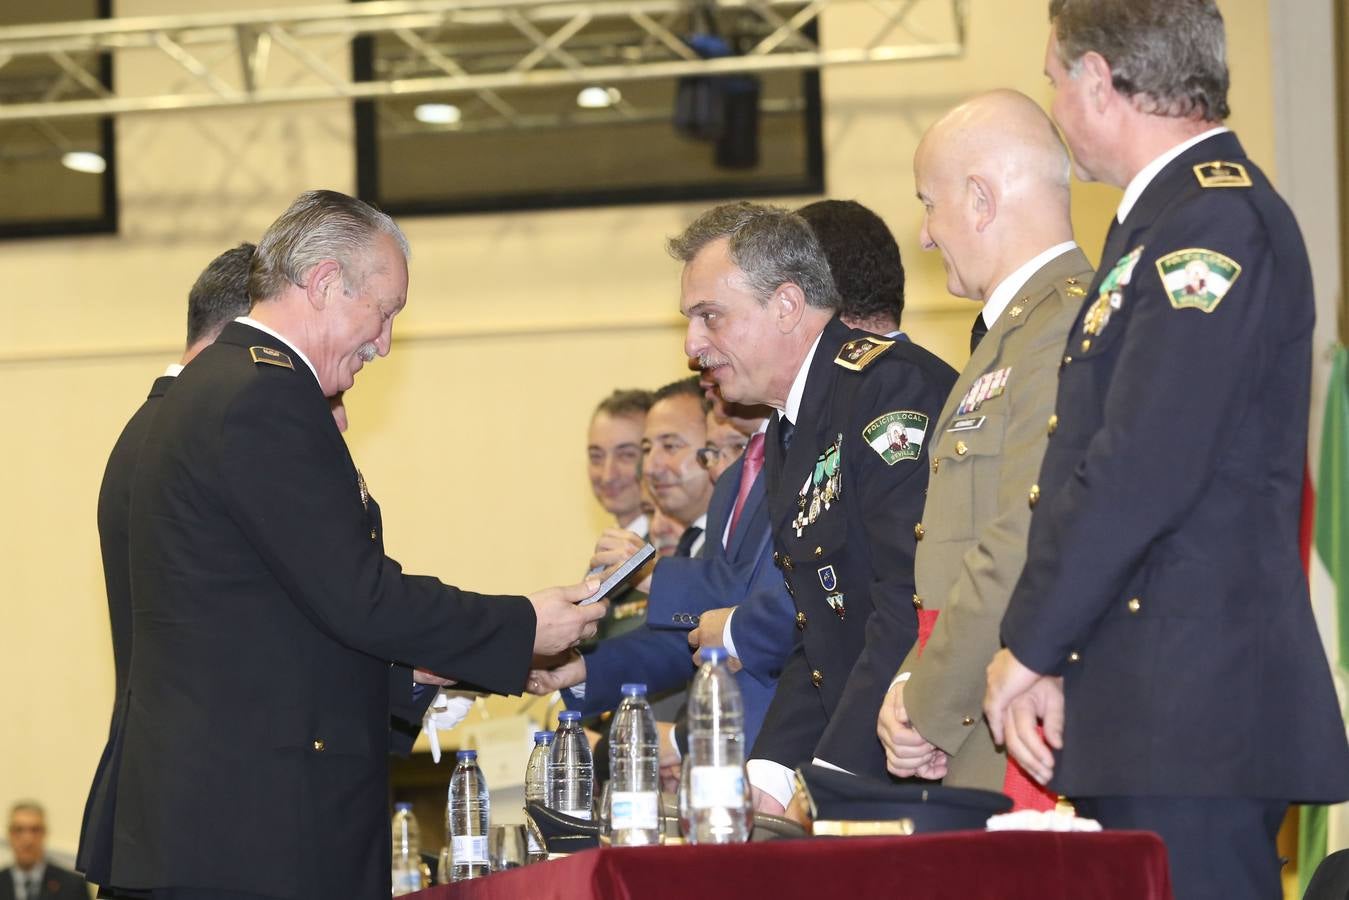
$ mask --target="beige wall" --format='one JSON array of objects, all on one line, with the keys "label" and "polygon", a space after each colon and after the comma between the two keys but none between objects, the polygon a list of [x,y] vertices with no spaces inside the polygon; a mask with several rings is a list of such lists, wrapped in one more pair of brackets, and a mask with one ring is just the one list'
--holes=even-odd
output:
[{"label": "beige wall", "polygon": [[[316,186],[353,189],[351,115],[341,103],[303,107],[133,118],[118,123],[123,227],[119,236],[7,243],[0,246],[6,308],[0,329],[0,419],[7,427],[0,458],[7,514],[0,518],[0,547],[4,547],[4,615],[0,625],[0,718],[10,736],[0,742],[0,805],[33,794],[49,804],[53,845],[73,850],[88,781],[100,751],[112,694],[112,666],[94,520],[95,495],[108,449],[154,377],[178,354],[186,289],[202,266],[225,246],[255,237],[298,191]],[[655,386],[684,372],[676,305],[678,269],[663,253],[662,240],[701,210],[693,204],[408,220],[404,224],[414,247],[410,307],[399,320],[395,353],[366,370],[350,399],[352,451],[385,511],[389,547],[408,568],[483,590],[525,590],[579,576],[601,517],[590,499],[582,471],[584,431],[591,404],[616,384]],[[1041,66],[1046,27],[1043,0],[972,0],[969,53],[961,60],[829,71],[824,76],[829,194],[860,199],[883,215],[897,234],[910,274],[906,327],[912,336],[959,366],[974,305],[947,297],[939,260],[917,248],[918,215],[909,164],[917,136],[941,111],[975,91],[1009,84],[1048,102]],[[1269,53],[1264,32],[1267,0],[1225,0],[1234,79],[1233,120],[1253,156],[1272,164]],[[1094,257],[1117,198],[1115,191],[1088,185],[1074,200],[1080,241]],[[169,73],[146,62],[121,66],[118,81],[133,92]],[[181,10],[174,0],[119,0],[120,16]],[[826,20],[826,39],[852,27],[846,16]],[[246,0],[198,0],[201,7],[239,8]]]}]

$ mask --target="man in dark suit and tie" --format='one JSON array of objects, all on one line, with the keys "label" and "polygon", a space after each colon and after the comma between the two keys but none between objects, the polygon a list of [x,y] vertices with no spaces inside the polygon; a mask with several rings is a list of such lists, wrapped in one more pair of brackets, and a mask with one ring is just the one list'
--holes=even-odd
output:
[{"label": "man in dark suit and tie", "polygon": [[14,859],[14,865],[0,870],[0,900],[88,900],[90,891],[85,879],[48,861],[45,851],[46,825],[44,808],[34,801],[20,801],[11,808],[8,826],[8,839]]},{"label": "man in dark suit and tie", "polygon": [[[621,699],[621,684],[634,681],[646,683],[652,692],[682,689],[694,671],[685,635],[701,613],[714,606],[737,604],[762,591],[781,591],[781,581],[774,575],[761,480],[753,466],[756,456],[752,442],[749,450],[726,469],[716,481],[705,516],[706,530],[699,555],[679,554],[658,560],[650,577],[646,627],[614,638],[554,669],[531,672],[530,691],[543,695],[562,688],[567,706],[591,716],[614,708]],[[744,727],[747,737],[757,735],[777,679],[741,670],[736,675],[744,703]],[[594,562],[613,566],[640,548],[640,541],[625,533],[613,533],[600,543]]]},{"label": "man in dark suit and tie", "polygon": [[[1270,898],[1282,893],[1276,835],[1289,802],[1333,802],[1349,798],[1349,748],[1337,698],[1313,616],[1299,546],[1315,306],[1307,253],[1294,215],[1224,123],[1229,81],[1222,16],[1213,0],[1053,0],[1044,69],[1055,91],[1051,110],[1070,146],[1079,175],[1125,189],[1098,267],[1063,352],[1048,449],[1027,501],[1033,507],[1026,562],[1001,625],[1002,648],[990,664],[984,707],[993,733],[1029,772],[1107,827],[1155,830],[1166,842],[1176,900]],[[1197,265],[1207,270],[1202,291],[1191,291]]]},{"label": "man in dark suit and tie", "polygon": [[250,269],[251,316],[231,323],[180,375],[150,424],[133,484],[130,529],[134,650],[119,745],[110,884],[164,898],[377,896],[388,891],[387,760],[391,662],[400,662],[501,693],[521,690],[533,653],[556,653],[587,636],[607,605],[575,606],[594,585],[553,588],[523,596],[486,597],[410,574],[384,554],[378,514],[333,419],[328,398],[350,388],[361,367],[390,352],[393,319],[406,303],[408,243],[394,222],[360,201],[327,190],[305,193],[263,234]]}]

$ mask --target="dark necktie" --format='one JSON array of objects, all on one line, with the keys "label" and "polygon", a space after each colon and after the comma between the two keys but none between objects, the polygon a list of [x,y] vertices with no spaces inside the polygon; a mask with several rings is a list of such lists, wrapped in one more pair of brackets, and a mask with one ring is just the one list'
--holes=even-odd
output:
[{"label": "dark necktie", "polygon": [[27,877],[25,886],[26,900],[38,900],[40,894],[38,880],[36,874]]},{"label": "dark necktie", "polygon": [[702,533],[703,529],[699,526],[693,525],[685,529],[680,538],[676,547],[675,554],[676,557],[690,557],[693,546],[697,539]]},{"label": "dark necktie", "polygon": [[970,343],[970,352],[973,353],[982,339],[986,335],[988,328],[981,311],[976,317],[971,330]]},{"label": "dark necktie", "polygon": [[727,547],[734,534],[745,503],[755,481],[761,472],[764,462],[764,449],[765,433],[759,432],[750,437],[744,456],[744,461],[741,472],[740,482],[727,536]]},{"label": "dark necktie", "polygon": [[779,414],[778,421],[778,434],[780,446],[784,453],[789,449],[795,429],[795,425],[782,414]]}]

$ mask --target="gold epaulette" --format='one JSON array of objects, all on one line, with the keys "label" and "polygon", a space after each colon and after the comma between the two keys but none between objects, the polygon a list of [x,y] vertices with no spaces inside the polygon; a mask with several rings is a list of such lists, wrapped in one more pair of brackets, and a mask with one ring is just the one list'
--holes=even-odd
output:
[{"label": "gold epaulette", "polygon": [[1253,186],[1244,164],[1224,161],[1212,161],[1193,166],[1193,170],[1202,188],[1244,188]]},{"label": "gold epaulette", "polygon": [[855,371],[861,371],[877,358],[886,352],[895,342],[891,340],[877,337],[863,337],[845,343],[840,349],[835,359],[835,363],[845,368]]},{"label": "gold epaulette", "polygon": [[294,365],[289,355],[269,347],[261,346],[251,346],[249,350],[252,361],[256,364],[266,364],[294,370]]}]

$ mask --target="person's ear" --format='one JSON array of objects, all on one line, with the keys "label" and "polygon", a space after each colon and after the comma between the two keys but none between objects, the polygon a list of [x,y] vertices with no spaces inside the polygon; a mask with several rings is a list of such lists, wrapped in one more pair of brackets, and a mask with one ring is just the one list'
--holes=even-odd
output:
[{"label": "person's ear", "polygon": [[804,293],[800,286],[792,282],[785,282],[775,290],[769,302],[772,307],[779,332],[783,334],[792,333],[800,323],[808,306]]},{"label": "person's ear", "polygon": [[342,274],[340,265],[336,260],[327,259],[319,262],[311,268],[304,286],[307,298],[313,308],[322,310],[333,293],[341,290]]},{"label": "person's ear", "polygon": [[967,180],[967,194],[969,199],[975,230],[981,233],[995,220],[997,211],[997,199],[990,181],[979,175],[970,175]]}]

